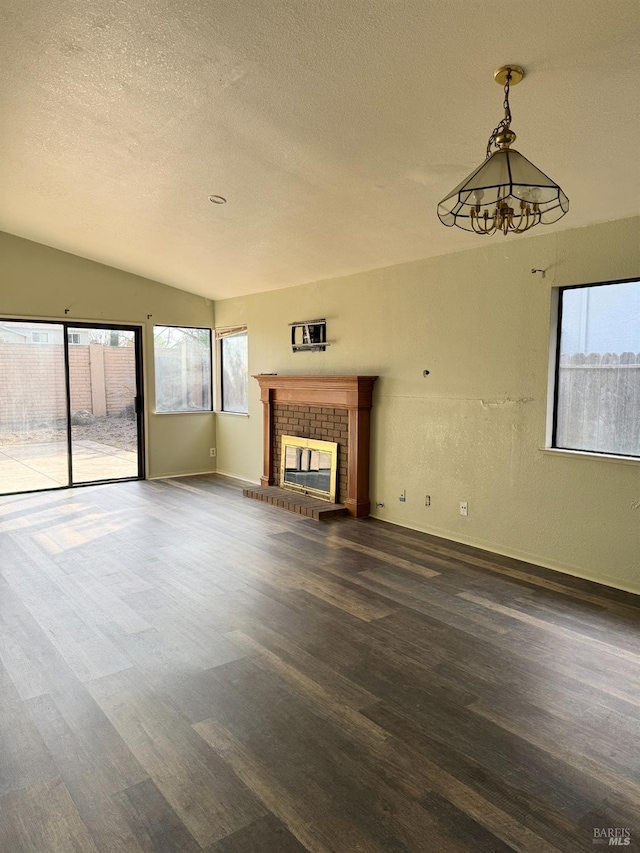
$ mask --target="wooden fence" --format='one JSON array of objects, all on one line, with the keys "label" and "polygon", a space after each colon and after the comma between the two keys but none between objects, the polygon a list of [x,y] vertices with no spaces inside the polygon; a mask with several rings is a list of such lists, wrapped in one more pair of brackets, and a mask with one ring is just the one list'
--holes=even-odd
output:
[{"label": "wooden fence", "polygon": [[558,419],[557,446],[633,455],[640,455],[640,353],[627,352],[620,354],[581,354],[561,357],[559,372]]},{"label": "wooden fence", "polygon": [[[66,402],[63,346],[59,344],[0,343],[0,429],[15,430],[46,426],[66,418]],[[135,399],[135,350],[131,347],[107,347],[100,345],[70,345],[69,352],[71,383],[71,412],[83,409],[97,416],[117,416]]]}]

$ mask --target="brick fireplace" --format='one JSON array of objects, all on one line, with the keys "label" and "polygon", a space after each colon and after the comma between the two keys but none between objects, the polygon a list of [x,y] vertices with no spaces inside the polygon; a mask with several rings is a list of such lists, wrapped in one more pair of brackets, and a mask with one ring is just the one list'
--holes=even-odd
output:
[{"label": "brick fireplace", "polygon": [[259,382],[264,410],[263,443],[263,473],[260,484],[264,487],[280,486],[281,436],[289,435],[319,440],[337,442],[339,447],[337,500],[346,507],[349,514],[355,517],[363,517],[369,514],[369,473],[370,417],[373,387],[377,376],[296,376],[258,375],[253,377]]}]

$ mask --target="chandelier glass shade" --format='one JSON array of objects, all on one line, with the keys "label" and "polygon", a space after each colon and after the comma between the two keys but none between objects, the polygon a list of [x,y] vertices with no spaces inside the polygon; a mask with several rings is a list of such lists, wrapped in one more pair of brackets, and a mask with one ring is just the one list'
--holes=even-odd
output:
[{"label": "chandelier glass shade", "polygon": [[[569,199],[556,183],[517,151],[510,148],[517,135],[510,129],[509,88],[513,73],[519,72],[515,82],[519,82],[524,72],[516,66],[506,66],[495,73],[496,79],[505,81],[505,116],[493,132],[488,142],[486,160],[439,203],[437,210],[440,221],[446,226],[454,226],[480,234],[490,234],[500,231],[504,233],[523,233],[536,225],[554,223],[568,212]],[[498,149],[491,151],[493,145]],[[498,77],[504,71],[503,78]]]}]

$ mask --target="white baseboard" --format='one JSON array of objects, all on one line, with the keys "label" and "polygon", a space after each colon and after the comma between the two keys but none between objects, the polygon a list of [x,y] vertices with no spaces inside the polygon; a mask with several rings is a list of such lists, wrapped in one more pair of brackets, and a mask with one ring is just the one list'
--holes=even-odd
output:
[{"label": "white baseboard", "polygon": [[155,480],[168,479],[192,476],[213,475],[217,473],[215,470],[208,470],[206,471],[195,471],[173,472],[160,475],[149,476],[145,479],[149,480]]},{"label": "white baseboard", "polygon": [[236,481],[242,484],[250,485],[254,485],[261,486],[260,481],[249,480],[239,475],[233,473],[217,470],[215,473],[220,476],[228,479]]},{"label": "white baseboard", "polygon": [[536,565],[559,573],[564,574],[636,595],[640,595],[640,587],[635,588],[623,584],[619,582],[615,583],[593,575],[576,566],[548,561],[535,554],[524,551],[520,551],[497,546],[489,541],[462,536],[439,528],[426,528],[403,524],[383,518],[372,513],[370,517],[399,527],[413,530],[474,547],[485,551]]}]

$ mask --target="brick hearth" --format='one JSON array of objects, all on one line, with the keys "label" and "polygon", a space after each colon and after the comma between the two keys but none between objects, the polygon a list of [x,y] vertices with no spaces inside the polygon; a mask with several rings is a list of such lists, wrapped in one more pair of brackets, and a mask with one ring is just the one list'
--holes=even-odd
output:
[{"label": "brick hearth", "polygon": [[346,514],[347,510],[345,506],[327,501],[317,499],[312,497],[276,487],[251,487],[243,489],[243,496],[264,502],[319,521]]}]

